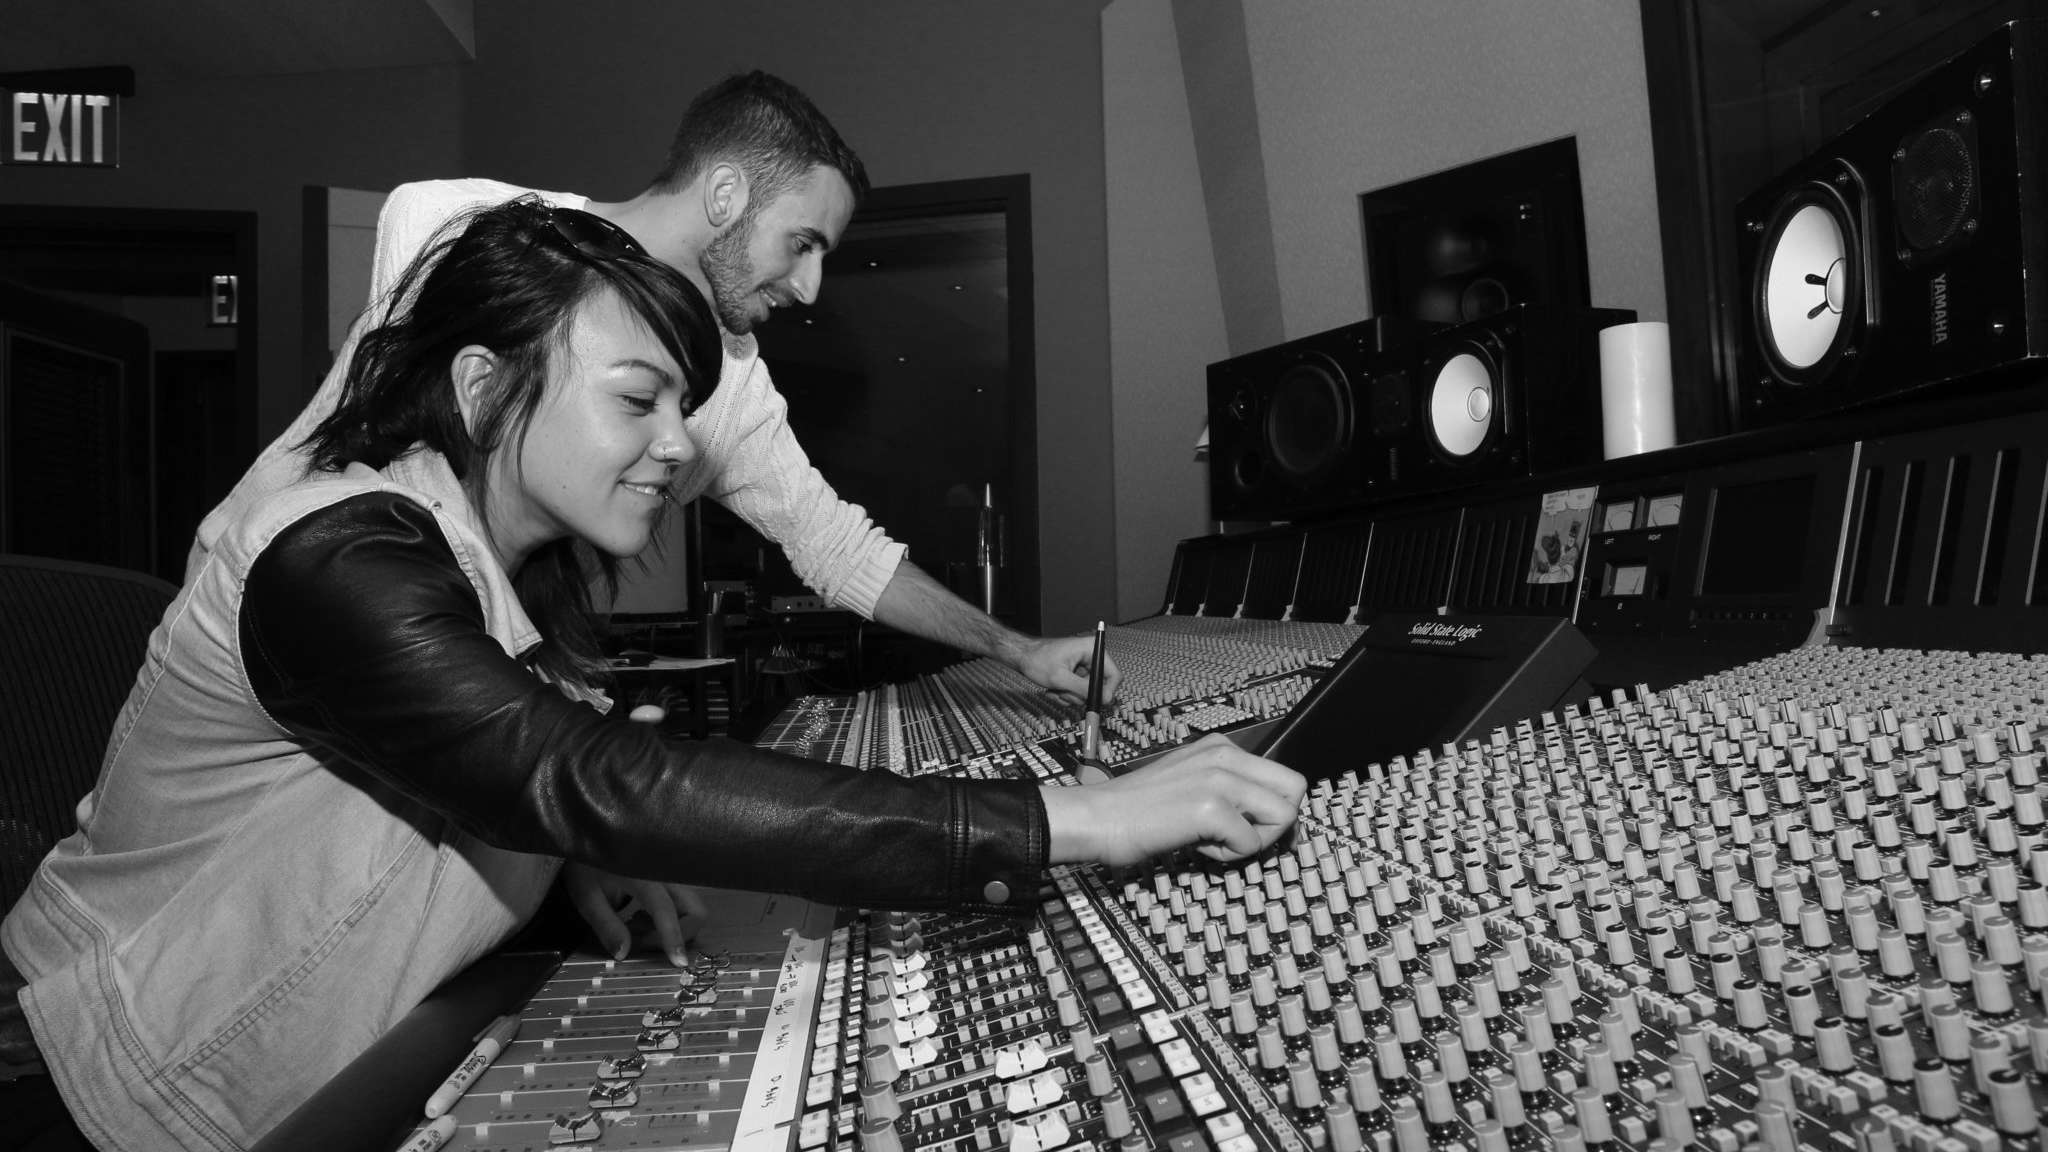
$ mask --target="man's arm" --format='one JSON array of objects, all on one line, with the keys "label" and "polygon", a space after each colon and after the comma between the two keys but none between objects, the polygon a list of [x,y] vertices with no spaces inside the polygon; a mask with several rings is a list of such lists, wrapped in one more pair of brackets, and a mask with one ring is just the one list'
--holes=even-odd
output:
[{"label": "man's arm", "polygon": [[[1046,638],[1029,637],[1002,624],[950,591],[905,557],[899,562],[875,605],[874,619],[901,631],[1002,662],[1038,684],[1078,700],[1085,698],[1093,652],[1092,637],[1082,636]],[[1114,701],[1120,673],[1105,653],[1103,688],[1105,701]]]},{"label": "man's arm", "polygon": [[[944,588],[906,559],[902,544],[889,539],[860,506],[842,500],[809,460],[786,423],[787,403],[774,389],[765,365],[750,344],[744,353],[729,352],[717,392],[691,419],[690,430],[701,452],[700,466],[710,477],[703,490],[783,548],[799,578],[837,604],[911,634],[1006,663],[1036,683],[1080,700],[1085,695],[1093,645],[1088,637],[1030,638],[1003,626]],[[1104,700],[1114,700],[1119,677],[1113,662],[1105,659]]]}]

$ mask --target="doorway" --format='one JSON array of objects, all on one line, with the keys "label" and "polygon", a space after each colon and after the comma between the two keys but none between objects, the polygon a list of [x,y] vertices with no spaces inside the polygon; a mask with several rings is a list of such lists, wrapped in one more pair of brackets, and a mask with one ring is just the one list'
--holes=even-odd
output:
[{"label": "doorway", "polygon": [[[777,316],[759,328],[762,352],[777,388],[789,401],[789,423],[813,462],[844,499],[861,505],[932,576],[1011,626],[1035,634],[1039,618],[1035,375],[1028,175],[873,189],[827,262],[824,290],[814,306]],[[779,552],[720,506],[704,507],[704,579],[748,582],[759,600],[807,593]]]},{"label": "doorway", "polygon": [[256,453],[256,225],[254,213],[0,205],[0,550],[111,565],[181,582],[185,557],[199,520],[231,486]]}]

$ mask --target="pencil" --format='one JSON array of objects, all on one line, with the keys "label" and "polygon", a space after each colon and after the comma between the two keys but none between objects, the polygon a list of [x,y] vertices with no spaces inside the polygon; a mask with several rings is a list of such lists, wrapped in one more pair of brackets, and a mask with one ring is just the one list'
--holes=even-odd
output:
[{"label": "pencil", "polygon": [[1085,707],[1082,757],[1085,761],[1099,763],[1104,683],[1104,667],[1106,660],[1106,622],[1097,620],[1089,676],[1088,692]]}]

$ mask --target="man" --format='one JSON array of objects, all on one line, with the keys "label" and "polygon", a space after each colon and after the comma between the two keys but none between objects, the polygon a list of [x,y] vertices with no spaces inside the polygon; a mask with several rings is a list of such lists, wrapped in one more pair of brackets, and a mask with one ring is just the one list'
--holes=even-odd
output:
[{"label": "man", "polygon": [[[700,454],[675,480],[677,503],[707,494],[782,546],[798,576],[831,602],[907,632],[1007,664],[1040,686],[1078,698],[1085,694],[1092,647],[1089,637],[1033,638],[1007,628],[953,594],[919,568],[858,507],[841,499],[809,461],[786,423],[786,401],[775,391],[751,330],[777,309],[812,303],[821,289],[823,256],[836,245],[869,181],[861,161],[807,97],[780,79],[758,71],[728,78],[699,95],[687,108],[662,169],[639,195],[615,204],[477,179],[406,184],[393,191],[380,215],[369,305],[356,331],[381,323],[389,292],[409,263],[432,245],[447,222],[469,210],[535,192],[551,202],[590,211],[620,226],[652,255],[688,275],[711,299],[727,337],[719,387],[685,425]],[[252,503],[298,479],[307,463],[298,446],[335,405],[356,345],[353,331],[311,403],[201,524],[188,562],[187,583],[207,560],[220,535]],[[630,894],[650,914],[661,945],[681,964],[686,918],[702,906],[684,889],[612,877],[573,865],[563,873],[568,894],[607,948],[622,956],[630,939],[613,907]],[[1120,673],[1105,660],[1104,697],[1114,699]]]},{"label": "man", "polygon": [[[679,481],[678,501],[709,494],[783,547],[799,577],[834,603],[904,631],[1008,664],[1037,684],[1077,698],[1085,694],[1091,647],[1088,637],[1032,638],[1009,629],[951,593],[919,568],[855,505],[842,501],[810,463],[786,425],[786,402],[775,392],[751,331],[775,309],[810,304],[820,291],[823,256],[837,243],[868,183],[863,164],[806,96],[787,83],[759,71],[729,78],[702,93],[687,109],[662,170],[641,194],[620,203],[597,203],[577,194],[539,193],[553,202],[584,208],[625,228],[649,253],[681,270],[708,293],[729,336],[719,389],[687,425],[703,456]],[[448,219],[470,208],[533,191],[493,181],[465,180],[404,185],[392,193],[380,219],[368,317],[377,317],[391,284]],[[305,463],[296,448],[335,404],[354,345],[353,334],[314,399],[202,524],[188,565],[188,578],[239,508],[295,478]],[[1119,673],[1105,665],[1105,693],[1114,699]]]}]

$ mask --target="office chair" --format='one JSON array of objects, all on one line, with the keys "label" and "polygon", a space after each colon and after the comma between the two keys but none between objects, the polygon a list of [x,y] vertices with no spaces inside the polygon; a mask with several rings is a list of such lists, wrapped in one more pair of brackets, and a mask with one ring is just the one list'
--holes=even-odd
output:
[{"label": "office chair", "polygon": [[141,573],[79,562],[0,554],[0,845],[0,915],[13,906],[48,849],[75,829],[75,805],[94,786],[112,726],[141,666],[147,639],[178,591],[170,583]]}]

